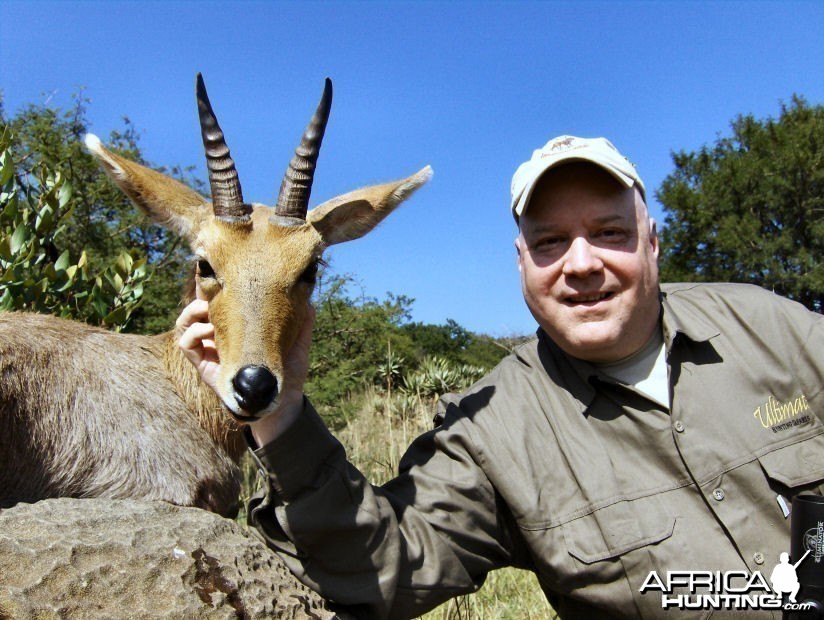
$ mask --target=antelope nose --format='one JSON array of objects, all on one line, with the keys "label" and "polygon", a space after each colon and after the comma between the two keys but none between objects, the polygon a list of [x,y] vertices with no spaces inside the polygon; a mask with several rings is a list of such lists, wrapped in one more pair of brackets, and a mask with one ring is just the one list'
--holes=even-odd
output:
[{"label": "antelope nose", "polygon": [[233,379],[232,383],[236,393],[235,397],[239,405],[246,411],[250,413],[255,413],[268,406],[277,395],[278,391],[278,383],[276,377],[264,366],[247,365],[241,368]]}]

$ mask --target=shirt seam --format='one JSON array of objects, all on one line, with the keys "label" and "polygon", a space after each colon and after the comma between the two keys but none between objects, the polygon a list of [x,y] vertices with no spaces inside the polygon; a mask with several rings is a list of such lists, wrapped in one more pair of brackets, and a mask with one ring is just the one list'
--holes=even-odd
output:
[{"label": "shirt seam", "polygon": [[824,435],[824,427],[819,428],[815,428],[808,432],[799,436],[795,435],[775,444],[772,444],[750,454],[745,455],[723,466],[723,468],[707,474],[700,479],[696,479],[696,483],[701,487],[734,470],[757,461],[762,457],[773,452],[787,447],[819,436]]},{"label": "shirt seam", "polygon": [[695,484],[693,478],[683,478],[674,482],[630,494],[619,494],[587,506],[565,514],[557,518],[541,522],[527,523],[518,523],[520,529],[530,531],[553,528],[592,514],[603,509],[625,501],[630,502],[658,495],[665,492],[677,490]]}]

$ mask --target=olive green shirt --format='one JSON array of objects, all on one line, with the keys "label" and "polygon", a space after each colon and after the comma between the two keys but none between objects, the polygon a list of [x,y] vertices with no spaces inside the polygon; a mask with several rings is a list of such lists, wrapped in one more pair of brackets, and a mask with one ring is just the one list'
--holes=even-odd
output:
[{"label": "olive green shirt", "polygon": [[[759,571],[768,576],[782,552],[790,551],[789,525],[778,496],[788,505],[799,491],[824,492],[823,316],[754,286],[719,284],[662,285],[662,326],[668,361],[671,410],[562,352],[541,331],[464,394],[444,396],[439,405],[438,428],[417,438],[402,460],[398,477],[382,487],[371,486],[346,459],[345,452],[311,407],[283,436],[254,452],[266,483],[265,493],[250,502],[250,523],[304,582],[361,617],[413,617],[458,594],[477,590],[491,570],[511,564],[534,571],[553,607],[566,618],[656,618],[664,615],[661,593],[639,591],[652,570],[663,578],[668,570]],[[780,617],[780,612],[697,611],[691,617]]]}]

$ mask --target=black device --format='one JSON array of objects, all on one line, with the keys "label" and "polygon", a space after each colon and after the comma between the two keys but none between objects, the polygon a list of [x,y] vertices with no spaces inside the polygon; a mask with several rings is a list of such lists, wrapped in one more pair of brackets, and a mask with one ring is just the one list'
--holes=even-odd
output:
[{"label": "black device", "polygon": [[796,573],[800,587],[796,602],[812,606],[808,610],[790,613],[789,618],[797,618],[807,620],[824,620],[824,496],[809,493],[801,493],[792,499],[791,522],[791,556],[793,563],[803,559],[796,568]]}]

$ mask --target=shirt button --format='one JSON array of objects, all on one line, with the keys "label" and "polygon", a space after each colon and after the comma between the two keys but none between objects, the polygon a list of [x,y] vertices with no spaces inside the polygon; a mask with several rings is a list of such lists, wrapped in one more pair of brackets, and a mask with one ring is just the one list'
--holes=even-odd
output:
[{"label": "shirt button", "polygon": [[682,433],[684,432],[685,428],[684,424],[679,420],[678,420],[674,422],[674,427],[677,432]]},{"label": "shirt button", "polygon": [[713,492],[712,494],[715,499],[719,501],[723,500],[725,497],[725,492],[720,488],[716,488]]},{"label": "shirt button", "polygon": [[753,560],[756,564],[760,565],[764,564],[765,560],[763,553],[759,552],[755,552],[753,556]]}]

